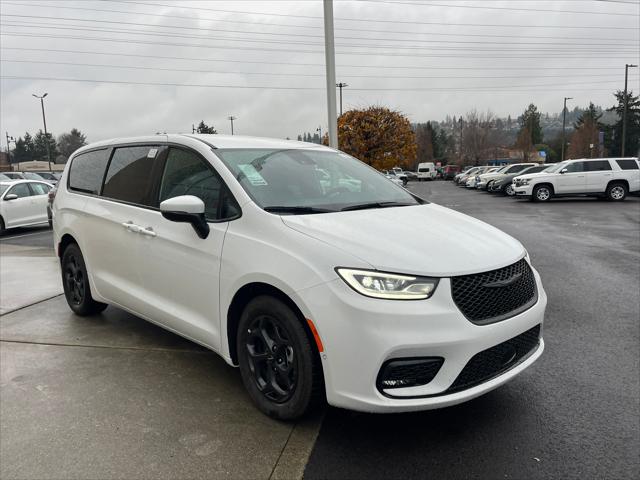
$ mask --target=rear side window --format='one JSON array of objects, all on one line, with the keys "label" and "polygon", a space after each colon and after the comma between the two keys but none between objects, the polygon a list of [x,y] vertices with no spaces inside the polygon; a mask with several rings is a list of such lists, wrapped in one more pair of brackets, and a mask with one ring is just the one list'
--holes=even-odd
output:
[{"label": "rear side window", "polygon": [[594,161],[584,162],[586,167],[585,170],[590,172],[595,171],[606,171],[611,170],[611,166],[608,160],[595,160]]},{"label": "rear side window", "polygon": [[44,195],[48,194],[48,193],[50,189],[51,188],[46,185],[41,183],[30,183],[29,185],[31,189],[33,195]]},{"label": "rear side window", "polygon": [[196,154],[192,152],[180,149],[173,148],[169,150],[160,188],[159,202],[181,195],[192,195],[202,199],[205,205],[205,215],[208,220],[216,220],[236,216],[239,212],[235,203],[231,198],[218,174]]},{"label": "rear side window", "polygon": [[109,198],[145,206],[155,206],[150,200],[150,194],[153,184],[153,172],[156,158],[161,147],[147,146],[126,147],[116,148],[112,156],[105,179],[102,195]]},{"label": "rear side window", "polygon": [[617,163],[619,167],[623,170],[638,170],[639,168],[638,163],[636,160],[632,159],[624,159],[620,160],[616,160]]},{"label": "rear side window", "polygon": [[99,194],[106,167],[108,160],[108,149],[103,149],[80,154],[73,158],[69,173],[69,189],[92,194]]}]

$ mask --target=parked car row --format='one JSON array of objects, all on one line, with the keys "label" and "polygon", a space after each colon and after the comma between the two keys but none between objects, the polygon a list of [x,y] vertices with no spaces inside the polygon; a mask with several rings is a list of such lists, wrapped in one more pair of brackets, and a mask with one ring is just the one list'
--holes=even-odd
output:
[{"label": "parked car row", "polygon": [[608,199],[612,201],[623,201],[627,195],[640,193],[640,165],[636,156],[626,158],[603,158],[567,160],[559,163],[549,164],[522,163],[496,167],[483,166],[473,167],[455,176],[454,183],[472,189],[484,190],[493,193],[499,193],[509,196],[525,198],[540,202],[550,201],[553,197],[574,196],[594,196]]},{"label": "parked car row", "polygon": [[23,172],[10,171],[6,172],[0,172],[0,181],[17,180],[26,180],[45,181],[51,184],[56,184],[61,176],[61,173],[45,171],[41,171],[33,172],[35,171]]}]

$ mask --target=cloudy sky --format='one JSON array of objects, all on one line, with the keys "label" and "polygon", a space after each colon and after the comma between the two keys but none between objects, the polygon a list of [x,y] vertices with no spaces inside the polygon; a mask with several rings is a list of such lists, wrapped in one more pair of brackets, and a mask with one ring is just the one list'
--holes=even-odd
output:
[{"label": "cloudy sky", "polygon": [[[32,94],[48,93],[45,103],[49,131],[57,135],[76,126],[92,141],[113,137],[166,132],[191,132],[191,125],[203,119],[224,134],[230,131],[228,115],[236,116],[235,134],[296,138],[299,133],[327,127],[324,68],[323,9],[322,0],[276,1],[74,0],[0,0],[1,94],[0,119],[3,147],[5,130],[15,137],[42,128],[40,106]],[[473,108],[516,117],[532,101],[543,111],[560,112],[564,96],[575,98],[568,105],[586,106],[589,101],[608,107],[613,103],[612,91],[624,88],[624,63],[639,63],[640,4],[638,0],[510,0],[334,0],[337,81],[349,84],[344,91],[344,109],[379,104],[400,110],[416,122],[463,114]],[[631,69],[630,88],[639,91],[638,69]]]}]

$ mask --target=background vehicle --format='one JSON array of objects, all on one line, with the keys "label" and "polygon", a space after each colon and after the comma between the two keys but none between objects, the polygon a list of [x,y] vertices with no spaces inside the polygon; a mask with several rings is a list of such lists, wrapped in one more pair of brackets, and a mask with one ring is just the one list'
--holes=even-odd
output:
[{"label": "background vehicle", "polygon": [[3,172],[3,174],[12,180],[21,180],[25,179],[24,175],[22,173],[16,172]]},{"label": "background vehicle", "polygon": [[477,173],[477,172],[481,172],[483,167],[472,167],[459,174],[454,177],[454,183],[458,185],[466,185],[466,181],[468,177]]},{"label": "background vehicle", "polygon": [[403,170],[399,167],[394,167],[392,170],[395,174],[403,183],[403,186],[407,184],[409,180],[409,178]]},{"label": "background vehicle", "polygon": [[401,186],[405,186],[408,182],[408,178],[405,176],[401,177],[393,170],[390,170],[386,171],[381,172],[388,178],[398,185]]},{"label": "background vehicle", "polygon": [[48,222],[47,213],[48,194],[53,185],[44,182],[25,180],[16,180],[18,181],[0,182],[0,232],[10,228],[37,225]]},{"label": "background vehicle", "polygon": [[45,181],[45,178],[39,174],[34,172],[20,172],[24,179],[31,180],[41,181]]},{"label": "background vehicle", "polygon": [[443,175],[443,179],[446,180],[452,180],[460,171],[460,166],[456,165],[446,165],[444,168]]},{"label": "background vehicle", "polygon": [[554,168],[541,173],[519,176],[514,179],[515,192],[517,196],[530,198],[535,201],[545,202],[556,196],[595,196],[604,197],[613,201],[623,201],[628,194],[640,191],[640,166],[636,157],[628,158],[607,158],[570,160],[557,164]]},{"label": "background vehicle", "polygon": [[483,166],[478,168],[480,169],[476,173],[468,175],[464,184],[465,187],[470,188],[476,188],[478,182],[481,177],[481,175],[498,171],[498,170],[503,167]]},{"label": "background vehicle", "polygon": [[0,181],[11,181],[12,179],[2,173],[0,173]]},{"label": "background vehicle", "polygon": [[59,174],[57,174],[53,172],[48,172],[45,171],[41,172],[34,172],[41,177],[47,182],[53,184],[51,185],[55,185],[58,183],[59,179]]},{"label": "background vehicle", "polygon": [[435,179],[437,174],[436,170],[435,163],[431,162],[423,162],[418,164],[417,175],[419,181],[427,180],[431,180]]},{"label": "background vehicle", "polygon": [[556,164],[543,164],[529,167],[517,173],[504,174],[497,177],[490,181],[487,188],[488,191],[494,193],[499,192],[510,196],[514,196],[515,192],[513,184],[513,179],[521,175],[539,173],[552,168]]},{"label": "background vehicle", "polygon": [[506,165],[495,170],[489,171],[483,174],[479,175],[479,178],[477,179],[476,186],[479,189],[486,190],[489,184],[493,181],[502,177],[502,175],[507,175],[512,173],[516,173],[520,172],[529,167],[537,165],[536,163],[521,163],[517,164]]}]

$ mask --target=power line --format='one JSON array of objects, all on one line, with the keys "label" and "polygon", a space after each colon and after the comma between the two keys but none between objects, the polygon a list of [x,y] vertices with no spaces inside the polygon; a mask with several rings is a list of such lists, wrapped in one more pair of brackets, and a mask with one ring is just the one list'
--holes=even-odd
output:
[{"label": "power line", "polygon": [[[182,84],[167,82],[146,82],[128,81],[67,78],[1,75],[0,79],[11,80],[36,80],[74,82],[99,83],[156,86],[193,87],[208,88],[240,89],[301,90],[324,90],[324,87],[311,87],[260,85],[241,85],[233,84],[229,85],[209,84]],[[397,92],[402,91],[406,92],[421,91],[494,91],[501,94],[506,89],[522,89],[520,91],[526,93],[537,87],[560,87],[599,84],[608,84],[619,83],[616,81],[599,81],[597,82],[575,82],[555,84],[542,84],[503,86],[459,87],[416,87],[390,88],[386,87],[380,88],[352,88],[351,91],[393,91]]]},{"label": "power line", "polygon": [[[571,10],[546,9],[538,8],[514,7],[489,6],[485,5],[448,4],[427,2],[429,3],[425,3],[402,1],[374,0],[351,0],[362,2],[383,4],[402,5],[412,5],[428,7],[466,8],[471,9],[496,10],[501,11],[515,11],[538,12],[564,13],[577,14],[591,14],[600,15],[623,16],[640,16],[636,14],[613,12],[606,12]],[[105,0],[109,1],[113,0]]]},{"label": "power line", "polygon": [[[386,0],[358,0],[376,3],[385,3],[415,5],[437,7],[486,9],[508,11],[520,11],[543,12],[580,14],[614,15],[617,16],[639,16],[625,13],[584,11],[566,10],[541,9],[518,7],[499,7],[482,5],[481,6],[446,4],[435,4],[431,3],[427,4],[412,2],[390,2]],[[159,7],[178,8],[193,10],[220,12],[238,14],[260,15],[286,17],[307,18],[323,18],[316,16],[275,13],[248,11],[211,8],[179,5],[172,5],[125,0],[98,0],[102,2]],[[354,19],[357,21],[375,21],[368,19]],[[334,18],[337,20],[354,20],[337,17]]]},{"label": "power line", "polygon": [[[148,16],[170,18],[178,18],[194,20],[222,21],[226,23],[232,23],[255,24],[271,26],[282,26],[290,28],[307,28],[322,29],[322,26],[310,25],[279,24],[270,22],[243,21],[230,19],[219,19],[208,17],[153,13],[91,8],[86,7],[54,5],[48,4],[23,3],[8,1],[4,1],[3,5],[23,6],[31,8],[36,7],[40,7],[56,9],[64,9],[110,13],[124,14],[130,16],[133,14],[137,16]],[[390,24],[403,24],[446,26],[478,27],[521,28],[557,28],[565,30],[570,29],[607,30],[630,30],[637,31],[637,27],[610,26],[594,25],[585,26],[581,25],[547,25],[513,24],[515,23],[503,24],[467,23],[445,22],[413,21],[397,21],[387,20],[365,19],[336,18],[336,20],[353,21],[359,21]],[[368,31],[370,30],[357,29],[349,26],[348,30],[355,31]],[[375,30],[379,33],[385,33],[384,30]],[[310,17],[309,18],[320,19],[323,17]],[[412,33],[403,31],[393,33]],[[174,8],[186,8],[175,5]]]},{"label": "power line", "polygon": [[[311,77],[324,78],[324,74],[295,73],[231,71],[211,70],[189,69],[154,67],[123,65],[105,64],[92,64],[72,62],[29,60],[12,60],[2,59],[0,62],[5,63],[34,64],[60,65],[99,68],[109,68],[177,72],[245,75],[272,76],[285,77]],[[511,75],[489,76],[453,76],[449,75],[445,76],[407,76],[387,75],[365,74],[350,74],[346,73],[340,75],[347,78],[373,78],[396,79],[440,79],[444,80],[459,79],[487,79],[496,80],[500,79],[529,78],[566,78],[567,74],[547,75]],[[581,78],[588,77],[592,78],[613,77],[618,77],[614,72],[609,74],[580,74]]]},{"label": "power line", "polygon": [[[323,50],[302,50],[286,48],[243,47],[234,45],[227,46],[149,41],[145,41],[138,39],[116,39],[112,38],[46,34],[39,34],[12,32],[0,32],[1,36],[36,38],[47,38],[96,41],[114,43],[122,43],[161,46],[172,46],[196,48],[276,52],[287,52],[317,54],[323,54]],[[504,59],[524,59],[521,54],[513,56],[501,55],[492,55],[473,53],[458,55],[449,53],[437,54],[416,54],[378,51],[370,52],[357,52],[337,51],[336,55],[380,56],[403,57],[415,58],[419,57],[428,58],[481,58]],[[585,58],[594,59],[598,58],[619,59],[629,58],[625,56],[614,56],[603,50],[602,54],[593,54],[585,56],[581,51],[580,55],[572,54],[563,54],[547,53],[543,55],[535,55],[527,54],[526,59],[538,58],[547,59],[551,58],[560,59],[564,58],[573,59]]]},{"label": "power line", "polygon": [[[1,46],[0,50],[28,51],[41,52],[64,53],[111,56],[123,57],[190,61],[216,63],[230,63],[253,64],[312,67],[325,67],[324,63],[311,63],[245,60],[241,60],[194,57],[167,56],[144,54],[135,54],[116,52],[108,52],[62,49],[55,49],[20,47],[9,47]],[[361,68],[404,70],[484,70],[494,71],[511,70],[522,70],[531,71],[531,66],[520,67],[508,65],[502,67],[493,65],[489,67],[485,66],[429,66],[413,65],[409,66],[395,65],[338,64],[337,67],[346,68]],[[556,67],[546,67],[546,70],[552,70],[593,71],[594,67],[585,67],[567,66],[564,65]]]},{"label": "power line", "polygon": [[[92,28],[85,26],[68,25],[62,26],[53,25],[36,22],[19,22],[20,23],[1,23],[2,26],[71,31],[132,34],[136,35],[175,38],[234,41],[265,44],[263,43],[294,45],[317,46],[324,46],[319,42],[306,42],[287,40],[255,39],[248,39],[240,37],[214,37],[206,35],[191,35],[127,29],[107,28]],[[533,47],[529,49],[519,47],[506,49],[485,47],[481,48],[457,47],[452,47],[444,45],[434,45],[433,48],[451,50],[480,51],[484,50],[489,51],[510,52],[531,50],[537,52],[550,51],[554,53],[563,50],[573,52],[600,51],[610,51],[609,47],[614,44],[584,44],[580,43],[572,44],[563,43],[559,46],[552,43],[510,42],[509,45],[520,45]],[[390,48],[410,50],[423,50],[425,47],[414,46],[374,45],[376,44],[336,44],[337,47],[374,49],[385,48]],[[424,40],[423,43],[436,44],[473,44],[504,45],[504,42],[468,40]],[[637,47],[633,44],[622,44],[615,44],[617,52],[623,51],[619,47],[629,47],[628,51],[635,51]],[[551,49],[544,49],[539,46],[549,46]],[[565,48],[566,44],[572,47]],[[378,39],[365,39],[369,41]]]},{"label": "power line", "polygon": [[[323,39],[324,35],[319,35],[295,33],[260,32],[256,31],[234,30],[213,28],[192,27],[169,25],[163,25],[163,28],[179,29],[191,31],[196,30],[212,32],[238,33],[262,35],[311,38]],[[152,24],[146,23],[92,19],[85,19],[73,17],[61,17],[36,15],[3,14],[4,17],[13,17],[42,19],[58,21],[77,21],[95,23],[101,23],[150,27],[157,26]],[[581,37],[518,35],[517,38],[522,39],[526,38],[552,40],[589,40],[597,42],[593,45],[601,45],[604,40],[608,41],[619,42],[626,39],[621,38]],[[480,34],[458,33],[428,32],[413,32],[415,34],[441,36],[470,37],[513,38],[513,35]],[[387,36],[383,38],[377,37],[359,37],[343,36],[337,35],[335,39],[360,40],[380,40],[417,43],[426,41],[419,39],[411,38],[407,39],[391,38]],[[365,30],[363,31],[389,34],[389,31],[374,30]],[[393,33],[412,33],[412,32],[390,32]],[[580,43],[575,45],[591,45],[588,43],[584,44]]]}]

